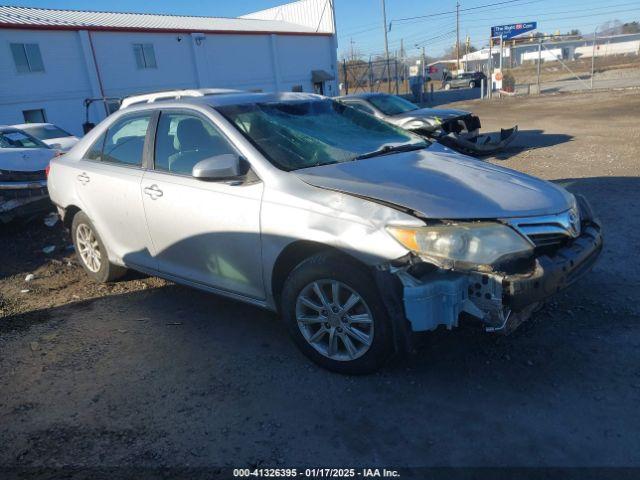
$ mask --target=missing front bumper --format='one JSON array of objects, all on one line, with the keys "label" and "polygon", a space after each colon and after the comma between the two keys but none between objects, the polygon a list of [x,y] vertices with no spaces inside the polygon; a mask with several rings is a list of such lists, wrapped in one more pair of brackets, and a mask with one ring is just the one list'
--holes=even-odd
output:
[{"label": "missing front bumper", "polygon": [[416,278],[403,269],[396,273],[403,286],[403,302],[406,317],[414,332],[431,331],[442,325],[449,329],[458,325],[460,313],[466,313],[482,321],[489,331],[511,330],[528,318],[535,309],[547,298],[574,283],[591,269],[602,250],[603,240],[600,226],[594,222],[583,228],[583,234],[568,246],[560,249],[552,256],[541,256],[536,258],[534,270],[525,275],[507,275],[498,273],[460,272],[437,270]]}]

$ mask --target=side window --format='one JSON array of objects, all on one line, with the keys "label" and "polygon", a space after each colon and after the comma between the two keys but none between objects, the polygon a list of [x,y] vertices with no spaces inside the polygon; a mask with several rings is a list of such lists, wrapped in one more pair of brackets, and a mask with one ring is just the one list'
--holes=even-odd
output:
[{"label": "side window", "polygon": [[102,153],[104,142],[107,133],[103,133],[92,145],[85,153],[83,158],[91,160],[100,160]]},{"label": "side window", "polygon": [[161,115],[157,130],[155,153],[155,169],[185,175],[191,175],[194,165],[204,159],[221,154],[236,153],[224,136],[208,121],[198,116],[189,114],[164,112]]},{"label": "side window", "polygon": [[107,131],[101,158],[103,162],[119,163],[129,165],[141,165],[145,140],[151,117],[151,113],[125,117],[114,123]]}]

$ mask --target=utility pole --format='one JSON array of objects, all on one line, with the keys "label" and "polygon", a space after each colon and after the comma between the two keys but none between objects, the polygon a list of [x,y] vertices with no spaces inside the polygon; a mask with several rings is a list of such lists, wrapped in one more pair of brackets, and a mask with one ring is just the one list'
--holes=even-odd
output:
[{"label": "utility pole", "polygon": [[388,45],[387,25],[386,10],[385,0],[381,0],[382,11],[383,17],[384,39],[385,47],[385,54],[387,69],[387,81],[389,93],[391,93],[390,72],[390,63]]},{"label": "utility pole", "polygon": [[350,40],[350,60],[353,61],[354,59],[354,41],[352,37]]},{"label": "utility pole", "polygon": [[400,51],[400,63],[402,83],[402,87],[404,91],[404,89],[406,77],[405,60],[405,54],[403,38],[401,38]]},{"label": "utility pole", "polygon": [[466,36],[465,47],[465,59],[464,66],[465,72],[468,71],[468,59],[470,44],[470,39],[469,35]]},{"label": "utility pole", "polygon": [[593,89],[594,85],[595,64],[595,60],[597,41],[597,26],[594,31],[593,42],[591,72],[590,84],[590,88]]},{"label": "utility pole", "polygon": [[423,103],[424,101],[424,91],[426,75],[426,59],[425,48],[423,44],[422,48],[421,63],[421,75],[420,102]]},{"label": "utility pole", "polygon": [[460,68],[460,56],[459,47],[460,43],[459,34],[459,9],[460,5],[458,0],[456,3],[456,49],[457,69],[459,72]]}]

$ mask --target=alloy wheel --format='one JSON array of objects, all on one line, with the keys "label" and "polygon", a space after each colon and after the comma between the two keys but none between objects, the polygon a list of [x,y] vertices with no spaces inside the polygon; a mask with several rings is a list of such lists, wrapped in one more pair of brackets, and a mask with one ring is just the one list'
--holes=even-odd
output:
[{"label": "alloy wheel", "polygon": [[362,297],[348,285],[333,279],[324,279],[312,282],[303,288],[298,295],[296,301],[296,318],[299,329],[307,342],[317,351],[324,356],[333,360],[344,361],[350,361],[360,357],[368,351],[372,344],[374,332],[373,317],[369,307]]},{"label": "alloy wheel", "polygon": [[99,244],[96,236],[90,226],[82,222],[76,229],[76,240],[79,254],[84,264],[90,271],[95,273],[99,271],[101,266],[102,257]]}]

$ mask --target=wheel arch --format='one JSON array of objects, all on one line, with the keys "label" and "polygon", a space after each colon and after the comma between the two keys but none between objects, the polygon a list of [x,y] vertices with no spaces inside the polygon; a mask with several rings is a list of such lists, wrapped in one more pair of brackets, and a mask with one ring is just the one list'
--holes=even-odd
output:
[{"label": "wheel arch", "polygon": [[71,229],[72,224],[74,216],[82,210],[77,206],[72,204],[68,206],[63,209],[62,220],[63,224],[66,228]]},{"label": "wheel arch", "polygon": [[275,261],[271,276],[271,293],[275,304],[276,310],[280,311],[280,297],[282,293],[286,279],[294,268],[307,258],[322,252],[331,252],[351,262],[368,270],[368,266],[357,258],[341,249],[325,244],[319,242],[304,240],[297,240],[287,245],[280,253]]}]

